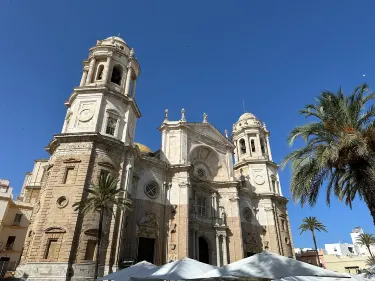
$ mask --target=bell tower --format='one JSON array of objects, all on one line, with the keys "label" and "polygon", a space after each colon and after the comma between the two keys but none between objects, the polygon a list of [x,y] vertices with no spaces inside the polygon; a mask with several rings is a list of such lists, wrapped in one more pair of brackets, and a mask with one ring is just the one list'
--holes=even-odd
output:
[{"label": "bell tower", "polygon": [[[65,103],[67,110],[61,134],[54,135],[46,150],[52,155],[44,167],[40,194],[36,201],[25,243],[25,249],[22,255],[20,265],[17,270],[17,277],[26,278],[30,280],[65,280],[76,281],[87,280],[94,276],[95,256],[99,225],[99,215],[95,212],[85,215],[71,207],[75,202],[86,200],[88,196],[87,189],[92,183],[96,183],[103,172],[119,179],[119,184],[126,192],[131,183],[135,149],[133,143],[136,121],[141,115],[135,100],[136,85],[140,72],[140,67],[132,49],[120,37],[110,37],[97,43],[90,51],[88,59],[83,61],[83,72],[80,84],[73,92]],[[107,216],[104,220],[103,240],[100,250],[100,267],[98,271],[102,274],[117,268],[119,264],[119,252],[122,247],[124,220],[125,214],[121,211],[115,211],[116,216]]]},{"label": "bell tower", "polygon": [[272,156],[270,146],[269,137],[270,133],[262,122],[251,113],[244,113],[233,126],[232,140],[235,145],[235,159],[234,170],[235,176],[239,183],[239,190],[241,217],[241,226],[244,244],[244,257],[248,256],[264,250],[268,250],[286,256],[293,257],[293,248],[290,227],[286,205],[288,201],[282,194],[278,172],[278,165],[272,161]]}]

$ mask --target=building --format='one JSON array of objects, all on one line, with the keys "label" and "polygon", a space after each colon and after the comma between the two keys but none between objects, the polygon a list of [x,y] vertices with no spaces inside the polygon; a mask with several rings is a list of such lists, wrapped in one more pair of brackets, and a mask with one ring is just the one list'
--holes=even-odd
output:
[{"label": "building", "polygon": [[[359,236],[360,235],[364,233],[363,229],[362,228],[358,226],[353,229],[350,234],[352,240],[353,246],[354,244],[355,253],[358,255],[362,255],[369,256],[370,254],[366,246],[357,244],[357,240]],[[370,248],[371,252],[375,252],[375,246],[371,244]]]},{"label": "building", "polygon": [[344,256],[334,255],[324,255],[324,260],[326,269],[331,270],[336,272],[347,273],[356,274],[361,273],[362,270],[368,268],[366,264],[367,256],[352,255],[348,256],[342,255]]},{"label": "building", "polygon": [[357,255],[355,248],[356,246],[352,244],[344,243],[334,243],[332,244],[325,244],[325,250],[326,254],[331,255],[337,255],[341,256],[352,255]]},{"label": "building", "polygon": [[[323,250],[318,250],[318,254],[317,256],[317,251],[310,248],[302,248],[304,249],[299,248],[296,252],[295,250],[296,255],[296,259],[303,262],[317,266],[324,267],[325,269],[325,265],[324,256]],[[319,256],[319,260],[318,258]]]},{"label": "building", "polygon": [[0,180],[0,277],[4,276],[4,275],[7,270],[14,271],[20,259],[23,250],[23,246],[30,220],[33,208],[31,204],[18,200],[14,200],[11,187],[9,185],[9,180]]},{"label": "building", "polygon": [[133,50],[120,37],[111,37],[98,42],[90,51],[88,59],[83,62],[83,75],[79,86],[75,88],[66,103],[67,111],[61,133],[54,136],[46,149],[51,155],[47,161],[36,161],[32,174],[27,174],[22,196],[30,202],[34,200],[35,209],[25,244],[25,249],[16,275],[31,280],[66,280],[85,280],[94,274],[94,255],[98,230],[98,214],[94,213],[84,217],[72,208],[73,203],[88,197],[86,188],[98,179],[100,174],[108,173],[120,179],[120,185],[133,202],[133,211],[124,213],[116,210],[116,217],[109,216],[105,218],[104,241],[101,248],[101,272],[105,274],[117,270],[127,264],[144,260],[157,264],[161,264],[188,256],[203,262],[221,266],[267,249],[278,254],[293,257],[293,245],[286,205],[288,201],[282,194],[278,174],[278,167],[272,160],[268,129],[252,113],[244,113],[233,126],[231,139],[221,133],[208,121],[205,113],[202,122],[188,122],[183,108],[180,120],[169,120],[167,109],[159,128],[161,135],[161,149],[153,152],[145,145],[134,143],[136,123],[141,114],[135,99],[140,67]]}]

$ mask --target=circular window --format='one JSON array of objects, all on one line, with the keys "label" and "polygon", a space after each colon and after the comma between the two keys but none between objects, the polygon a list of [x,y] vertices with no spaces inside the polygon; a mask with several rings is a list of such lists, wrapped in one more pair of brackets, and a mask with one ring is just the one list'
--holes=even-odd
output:
[{"label": "circular window", "polygon": [[63,208],[67,206],[68,204],[68,199],[64,196],[62,196],[58,198],[57,201],[57,205],[59,208]]},{"label": "circular window", "polygon": [[197,172],[197,176],[201,178],[205,177],[205,172],[202,168],[198,168],[196,174]]},{"label": "circular window", "polygon": [[247,208],[244,208],[243,215],[245,219],[246,220],[250,222],[251,222],[252,216],[252,212],[250,208],[249,207],[245,207]]},{"label": "circular window", "polygon": [[157,197],[159,192],[159,187],[157,183],[156,182],[153,182],[149,183],[145,186],[144,191],[145,193],[148,197],[153,199]]}]

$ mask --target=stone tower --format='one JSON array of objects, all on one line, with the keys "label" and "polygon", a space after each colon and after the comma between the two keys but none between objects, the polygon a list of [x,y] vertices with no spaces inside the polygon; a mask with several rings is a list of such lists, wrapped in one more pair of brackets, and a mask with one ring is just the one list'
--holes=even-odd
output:
[{"label": "stone tower", "polygon": [[251,113],[244,113],[233,126],[232,140],[236,147],[235,152],[235,159],[234,170],[235,176],[240,182],[239,195],[240,199],[241,219],[241,225],[244,244],[245,257],[251,255],[265,249],[286,256],[293,257],[293,249],[290,226],[286,206],[288,200],[282,195],[278,173],[278,165],[273,162],[272,157],[269,140],[270,133],[266,128],[266,126]]},{"label": "stone tower", "polygon": [[[135,86],[141,69],[134,55],[134,51],[119,37],[110,37],[91,47],[88,59],[83,61],[83,73],[80,85],[76,87],[66,103],[67,111],[61,133],[54,136],[46,149],[51,156],[44,168],[40,193],[36,202],[19,269],[17,273],[20,277],[26,277],[30,280],[57,280],[84,280],[93,276],[94,264],[94,256],[98,231],[98,214],[84,216],[72,208],[73,203],[85,199],[88,195],[86,190],[92,182],[96,182],[102,173],[109,173],[120,179],[119,184],[127,190],[134,160],[134,152],[133,139],[136,121],[141,116],[135,100]],[[116,218],[109,217],[105,220],[104,241],[101,248],[101,270],[106,272],[110,268],[118,266],[117,252],[121,243],[124,215],[117,211]]]}]

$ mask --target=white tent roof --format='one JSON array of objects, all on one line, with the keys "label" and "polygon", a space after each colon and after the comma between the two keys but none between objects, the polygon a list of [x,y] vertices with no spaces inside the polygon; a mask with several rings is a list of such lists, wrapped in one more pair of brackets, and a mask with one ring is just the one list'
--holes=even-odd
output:
[{"label": "white tent roof", "polygon": [[116,272],[110,274],[103,277],[98,278],[97,280],[107,280],[124,281],[128,281],[130,278],[135,277],[140,278],[144,278],[148,276],[160,268],[146,261],[142,261],[134,265]]},{"label": "white tent roof", "polygon": [[183,258],[185,259],[175,261],[170,263],[168,263],[162,266],[156,271],[154,273],[147,277],[147,279],[172,280],[184,280],[197,279],[201,278],[201,276],[210,271],[218,267],[210,265],[188,258]]},{"label": "white tent roof", "polygon": [[307,276],[294,276],[282,278],[274,281],[344,281],[367,281],[370,279],[367,279],[359,275],[346,274],[348,278],[343,279],[341,278],[331,277],[327,277]]},{"label": "white tent roof", "polygon": [[205,278],[209,278],[228,277],[232,276],[237,277],[250,277],[257,278],[278,279],[290,276],[312,276],[335,277],[348,277],[348,275],[341,274],[318,267],[292,259],[265,251],[261,253],[252,256],[211,271],[200,277]]}]

